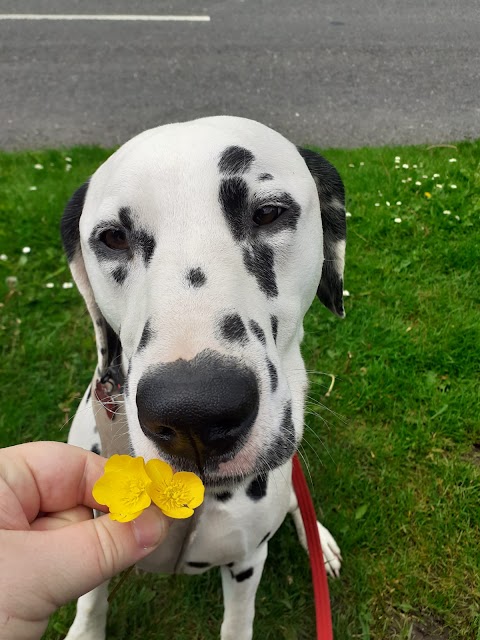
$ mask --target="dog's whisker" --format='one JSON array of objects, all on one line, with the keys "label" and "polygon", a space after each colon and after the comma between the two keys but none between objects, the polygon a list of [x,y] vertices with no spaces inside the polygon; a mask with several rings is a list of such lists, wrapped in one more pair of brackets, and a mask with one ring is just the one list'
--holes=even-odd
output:
[{"label": "dog's whisker", "polygon": [[[311,427],[305,423],[304,424],[304,425],[317,439],[325,450],[328,455],[332,461],[332,462],[336,463],[325,443]],[[305,440],[307,442],[306,437]]]}]

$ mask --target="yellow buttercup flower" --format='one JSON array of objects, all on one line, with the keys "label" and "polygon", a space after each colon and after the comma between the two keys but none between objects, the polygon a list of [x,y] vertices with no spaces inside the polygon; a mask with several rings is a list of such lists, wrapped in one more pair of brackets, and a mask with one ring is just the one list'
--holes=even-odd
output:
[{"label": "yellow buttercup flower", "polygon": [[95,484],[92,491],[92,495],[98,503],[109,506],[110,518],[122,522],[128,522],[139,516],[151,503],[151,499],[146,489],[152,482],[146,472],[143,458],[133,458],[127,455],[114,455],[106,462],[104,474]]},{"label": "yellow buttercup flower", "polygon": [[128,522],[136,518],[153,502],[168,516],[174,518],[187,518],[194,514],[193,510],[203,502],[204,496],[204,487],[202,481],[195,474],[188,472],[182,472],[174,473],[171,467],[165,462],[158,460],[150,460],[146,466],[142,457],[134,458],[127,455],[114,455],[106,462],[104,474],[95,484],[92,491],[93,496],[98,503],[108,506],[110,513],[110,518],[122,522]]},{"label": "yellow buttercup flower", "polygon": [[153,459],[146,463],[146,471],[152,481],[147,490],[152,500],[162,511],[166,515],[173,518],[187,518],[193,515],[194,511],[204,500],[204,485],[198,476],[190,472],[180,472],[174,473],[171,467],[166,463],[157,459]]}]

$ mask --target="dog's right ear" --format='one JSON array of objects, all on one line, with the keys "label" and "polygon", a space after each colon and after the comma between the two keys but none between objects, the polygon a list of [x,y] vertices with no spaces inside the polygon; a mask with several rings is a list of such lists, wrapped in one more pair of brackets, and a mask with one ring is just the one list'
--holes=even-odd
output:
[{"label": "dog's right ear", "polygon": [[72,275],[79,290],[84,299],[94,325],[98,355],[99,374],[103,375],[112,361],[119,354],[112,351],[118,351],[117,346],[113,344],[112,337],[113,331],[104,318],[96,302],[86,269],[81,247],[79,226],[80,220],[87,196],[89,180],[75,191],[65,208],[61,221],[61,235],[63,244],[67,257]]},{"label": "dog's right ear", "polygon": [[345,315],[343,303],[343,276],[345,255],[346,233],[345,195],[343,183],[336,169],[324,158],[318,154],[308,149],[298,148],[316,184],[320,204],[323,232],[323,244],[324,260],[321,278],[317,291],[317,295],[321,302],[336,315],[343,318]]}]

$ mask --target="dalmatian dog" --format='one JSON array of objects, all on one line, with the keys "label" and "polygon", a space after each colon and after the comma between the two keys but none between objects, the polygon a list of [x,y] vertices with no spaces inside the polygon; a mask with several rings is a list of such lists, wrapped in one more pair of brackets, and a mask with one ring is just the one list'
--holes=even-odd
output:
[{"label": "dalmatian dog", "polygon": [[[166,542],[139,564],[144,570],[199,574],[213,567],[220,567],[224,597],[224,618],[221,627],[221,640],[251,640],[256,592],[267,555],[268,543],[290,511],[304,547],[305,535],[291,479],[292,458],[302,438],[307,377],[300,350],[303,333],[303,319],[316,294],[329,311],[343,317],[343,277],[346,231],[343,184],[335,168],[314,152],[298,148],[272,129],[245,118],[221,116],[162,126],[140,134],[118,149],[70,199],[61,222],[62,238],[73,276],[93,319],[98,349],[97,378],[111,377],[123,390],[119,413],[109,423],[109,446],[100,442],[92,389],[87,390],[75,417],[68,442],[107,455],[121,453],[165,460],[177,470],[190,470],[200,475],[206,487],[205,501],[187,533],[183,521],[173,522]],[[79,598],[76,617],[67,639],[99,640],[106,636],[107,584]],[[318,523],[328,573],[338,575],[341,559],[339,548],[328,530]]]}]

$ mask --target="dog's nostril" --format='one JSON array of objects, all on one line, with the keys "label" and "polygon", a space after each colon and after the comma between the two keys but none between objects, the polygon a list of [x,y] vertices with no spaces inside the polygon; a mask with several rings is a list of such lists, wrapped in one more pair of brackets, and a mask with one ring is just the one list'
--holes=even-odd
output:
[{"label": "dog's nostril", "polygon": [[172,428],[168,427],[161,427],[159,431],[157,433],[158,437],[164,440],[168,441],[172,440],[175,436],[176,434],[174,430]]}]

